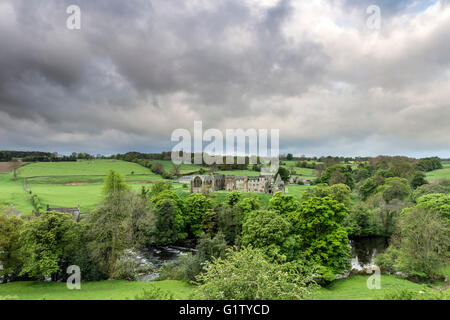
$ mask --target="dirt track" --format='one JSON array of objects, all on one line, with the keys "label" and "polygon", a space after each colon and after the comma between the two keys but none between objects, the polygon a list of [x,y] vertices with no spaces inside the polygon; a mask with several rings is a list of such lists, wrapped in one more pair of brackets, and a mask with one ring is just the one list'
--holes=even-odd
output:
[{"label": "dirt track", "polygon": [[0,173],[5,173],[9,172],[15,168],[18,168],[29,163],[24,162],[0,162]]}]

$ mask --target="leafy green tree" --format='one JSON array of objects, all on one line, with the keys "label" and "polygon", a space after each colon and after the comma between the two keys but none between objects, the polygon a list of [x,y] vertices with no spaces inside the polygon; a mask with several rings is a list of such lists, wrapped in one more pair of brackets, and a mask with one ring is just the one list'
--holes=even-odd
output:
[{"label": "leafy green tree", "polygon": [[23,227],[23,220],[14,216],[8,216],[2,213],[0,216],[0,262],[2,266],[0,269],[0,274],[3,278],[4,283],[8,282],[10,275],[16,275],[19,273],[21,264],[20,249],[20,234]]},{"label": "leafy green tree", "polygon": [[134,201],[138,198],[143,199],[130,192],[119,192],[106,197],[104,201],[99,208],[90,213],[86,220],[89,227],[87,230],[87,236],[89,240],[88,247],[91,256],[97,263],[100,271],[112,278],[116,270],[116,264],[126,248],[134,247],[135,235],[133,231],[133,219]]},{"label": "leafy green tree", "polygon": [[238,191],[232,191],[231,193],[227,194],[225,201],[225,203],[229,205],[229,206],[233,206],[238,203],[241,199],[242,197],[242,193]]},{"label": "leafy green tree", "polygon": [[395,161],[389,170],[393,173],[395,177],[398,177],[403,178],[409,180],[414,176],[415,172],[415,170],[413,164],[409,162],[405,161]]},{"label": "leafy green tree", "polygon": [[195,298],[209,300],[296,300],[309,298],[313,290],[317,288],[311,273],[302,273],[288,264],[284,265],[269,262],[263,252],[259,250],[247,247],[237,251],[229,250],[225,259],[219,258],[206,263],[205,271],[198,276],[197,281],[201,284],[197,287]]},{"label": "leafy green tree", "polygon": [[444,186],[444,185],[433,183],[428,184],[422,185],[415,190],[414,191],[412,197],[414,201],[418,201],[416,200],[426,194],[432,194],[436,193],[447,194],[450,192],[450,188]]},{"label": "leafy green tree", "polygon": [[218,232],[213,238],[204,237],[200,238],[197,246],[196,246],[198,258],[203,262],[210,261],[214,258],[224,258],[226,253],[227,243],[224,235],[222,232]]},{"label": "leafy green tree", "polygon": [[152,197],[152,203],[156,209],[160,208],[165,200],[170,200],[175,208],[176,216],[177,228],[179,240],[183,240],[188,237],[188,233],[186,229],[186,223],[185,208],[183,200],[174,192],[170,190],[163,190],[156,195]]},{"label": "leafy green tree", "polygon": [[424,171],[426,172],[443,168],[441,161],[438,157],[433,157],[431,158],[427,158],[421,159],[417,162],[416,166],[418,170]]},{"label": "leafy green tree", "polygon": [[245,216],[249,213],[255,210],[258,210],[260,206],[258,198],[255,194],[254,196],[241,199],[238,203],[238,205],[242,210]]},{"label": "leafy green tree", "polygon": [[124,179],[122,175],[120,173],[113,171],[115,170],[110,170],[108,173],[107,177],[106,177],[103,189],[103,193],[106,195],[111,195],[115,193],[126,191],[129,189],[128,185],[126,184]]},{"label": "leafy green tree", "polygon": [[289,161],[293,160],[293,155],[290,153],[288,153],[286,159]]},{"label": "leafy green tree", "polygon": [[343,204],[348,208],[350,207],[351,203],[350,199],[351,195],[351,189],[347,185],[343,184],[336,184],[329,186],[325,184],[319,184],[313,188],[303,194],[302,199],[304,201],[313,197],[329,197]]},{"label": "leafy green tree", "polygon": [[321,182],[330,185],[336,184],[340,184],[342,183],[348,185],[352,190],[354,187],[354,182],[351,171],[348,168],[341,165],[336,164],[329,167],[322,174],[321,178]]},{"label": "leafy green tree", "polygon": [[173,204],[170,200],[164,200],[162,204],[155,209],[155,214],[156,218],[155,229],[153,234],[153,238],[152,242],[159,244],[170,244],[176,242],[178,239],[177,225],[176,218],[176,211]]},{"label": "leafy green tree", "polygon": [[371,195],[375,192],[377,187],[373,178],[367,178],[362,184],[359,191],[361,196],[363,200],[365,200]]},{"label": "leafy green tree", "polygon": [[160,273],[159,280],[166,280],[164,279],[187,281],[194,281],[197,276],[203,271],[203,267],[206,261],[210,261],[214,258],[224,258],[227,250],[227,243],[223,234],[219,231],[212,239],[208,237],[201,237],[196,248],[198,252],[194,255],[190,254],[184,255],[172,262],[162,267]]},{"label": "leafy green tree", "polygon": [[285,183],[289,181],[290,175],[290,174],[289,170],[284,167],[282,167],[280,166],[275,177],[278,175],[280,175],[281,178]]},{"label": "leafy green tree", "polygon": [[28,275],[32,277],[40,277],[51,276],[52,280],[56,280],[64,260],[69,258],[72,252],[75,237],[74,233],[77,228],[72,216],[66,213],[50,212],[44,212],[39,218],[35,218],[26,223],[20,237],[21,249],[23,256],[23,265],[21,275]]},{"label": "leafy green tree", "polygon": [[252,247],[261,249],[272,261],[284,262],[293,260],[296,252],[295,247],[296,243],[295,238],[292,234],[292,226],[288,218],[274,211],[252,211],[245,220],[242,231],[242,245],[245,246],[251,245]]},{"label": "leafy green tree", "polygon": [[426,179],[425,180],[426,176],[423,172],[419,171],[416,171],[411,181],[411,187],[414,189],[425,184],[428,184],[427,180]]},{"label": "leafy green tree", "polygon": [[380,186],[384,184],[387,178],[391,178],[395,177],[394,173],[392,171],[385,169],[378,169],[375,173],[373,177],[373,181],[376,187]]},{"label": "leafy green tree", "polygon": [[331,198],[343,204],[348,208],[350,208],[351,204],[351,192],[352,192],[349,186],[345,184],[334,184],[328,188],[329,196]]},{"label": "leafy green tree", "polygon": [[172,188],[172,184],[169,182],[159,181],[154,183],[153,183],[150,190],[150,194],[151,196],[155,196],[159,194],[161,192],[167,190],[171,190]]},{"label": "leafy green tree", "polygon": [[362,168],[358,168],[355,170],[354,170],[352,174],[355,181],[358,182],[362,181],[370,177],[370,173],[368,169],[363,167]]},{"label": "leafy green tree", "polygon": [[281,214],[287,214],[291,212],[297,211],[300,207],[300,203],[293,195],[285,194],[281,193],[283,192],[276,192],[269,201],[269,209],[273,211],[277,212]]},{"label": "leafy green tree", "polygon": [[300,238],[300,249],[308,260],[325,267],[332,273],[342,273],[349,265],[350,251],[347,231],[343,224],[348,215],[348,211],[344,205],[328,197],[323,198],[315,197],[302,203],[300,211],[291,215],[295,232]]},{"label": "leafy green tree", "polygon": [[443,266],[448,265],[450,258],[449,244],[450,242],[450,224],[440,215],[433,211],[418,207],[406,210],[401,215],[398,226],[398,232],[394,240],[393,246],[397,249],[398,256],[396,262],[396,267],[400,270],[416,276],[433,279],[439,277]]},{"label": "leafy green tree", "polygon": [[384,235],[381,232],[380,220],[375,218],[374,210],[370,208],[366,203],[362,202],[351,207],[349,215],[345,222],[345,226],[349,229],[348,230],[349,235],[358,237],[375,236]]},{"label": "leafy green tree", "polygon": [[450,194],[427,194],[417,199],[417,208],[424,208],[435,212],[441,215],[450,222]]},{"label": "leafy green tree", "polygon": [[186,213],[185,218],[188,234],[192,237],[198,238],[201,234],[202,230],[202,221],[207,212],[213,209],[213,201],[202,194],[196,193],[191,193],[185,201],[186,205]]},{"label": "leafy green tree", "polygon": [[389,236],[393,234],[395,230],[397,223],[400,214],[403,209],[410,205],[410,203],[396,199],[386,202],[382,194],[376,194],[371,200],[368,204],[372,209],[374,221],[374,225],[376,225],[378,230],[378,235],[383,236]]},{"label": "leafy green tree", "polygon": [[[87,219],[83,219],[78,223],[73,231],[73,242],[71,245],[72,250],[69,248],[70,255],[64,261],[61,270],[66,270],[71,265],[76,265],[80,267],[81,273],[81,281],[96,281],[105,280],[109,277],[100,270],[96,260],[91,256],[89,248],[89,229],[92,227],[87,223]],[[62,272],[60,279],[65,282],[70,275]]]},{"label": "leafy green tree", "polygon": [[241,236],[243,218],[244,214],[242,210],[239,206],[230,207],[225,205],[217,208],[217,230],[223,233],[228,244],[233,245],[238,244],[240,240],[240,234]]},{"label": "leafy green tree", "polygon": [[392,178],[388,178],[385,180],[385,184],[377,188],[377,192],[381,194],[384,200],[388,203],[394,199],[403,200],[409,197],[412,192],[408,182],[405,178],[394,177]]}]

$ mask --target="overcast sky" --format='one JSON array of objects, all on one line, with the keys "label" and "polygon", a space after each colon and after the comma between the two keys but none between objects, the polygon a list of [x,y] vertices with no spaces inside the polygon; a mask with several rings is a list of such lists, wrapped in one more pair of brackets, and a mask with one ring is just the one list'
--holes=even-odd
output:
[{"label": "overcast sky", "polygon": [[[63,153],[75,151],[107,154],[130,151],[155,152],[171,149],[170,136],[175,128],[193,129],[193,120],[202,120],[204,128],[251,128],[280,129],[281,152],[291,152],[297,155],[369,155],[450,156],[450,1],[356,0],[303,1],[267,0],[90,0],[80,1],[45,0],[0,0],[0,149],[57,151]],[[81,7],[81,30],[70,30],[66,28],[67,8],[71,3]],[[368,5],[378,5],[381,10],[381,29],[375,30],[367,27]]]}]

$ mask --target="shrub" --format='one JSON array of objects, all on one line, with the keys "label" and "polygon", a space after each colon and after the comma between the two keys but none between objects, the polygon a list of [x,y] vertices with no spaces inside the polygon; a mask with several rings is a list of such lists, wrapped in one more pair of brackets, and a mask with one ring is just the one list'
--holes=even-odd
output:
[{"label": "shrub", "polygon": [[397,288],[387,292],[383,295],[381,299],[386,300],[449,300],[450,296],[449,292],[441,291],[433,291],[428,289],[424,289],[419,291],[403,288]]},{"label": "shrub", "polygon": [[135,297],[135,300],[174,300],[174,296],[170,293],[160,288],[154,286],[150,286],[148,289],[144,289],[142,294]]},{"label": "shrub", "polygon": [[116,261],[112,275],[113,278],[117,280],[124,280],[133,281],[137,280],[136,274],[135,273],[136,265],[135,261],[131,257],[124,255]]},{"label": "shrub", "polygon": [[195,277],[200,273],[202,268],[200,260],[195,256],[190,253],[181,256],[174,261],[168,264],[161,267],[159,275],[158,280],[170,280],[191,281],[195,280]]},{"label": "shrub", "polygon": [[199,285],[194,293],[195,298],[213,300],[283,300],[306,299],[310,297],[312,290],[316,288],[316,284],[313,280],[313,276],[303,274],[297,269],[288,264],[284,265],[269,262],[260,250],[248,247],[237,251],[229,250],[225,259],[219,258],[206,263],[205,272],[199,275],[197,279]]},{"label": "shrub", "polygon": [[431,183],[433,184],[428,184],[422,185],[416,189],[413,193],[412,198],[415,202],[416,201],[421,197],[428,194],[440,193],[445,194],[449,193],[450,189],[450,188],[444,186],[444,185],[439,184],[435,184]]}]

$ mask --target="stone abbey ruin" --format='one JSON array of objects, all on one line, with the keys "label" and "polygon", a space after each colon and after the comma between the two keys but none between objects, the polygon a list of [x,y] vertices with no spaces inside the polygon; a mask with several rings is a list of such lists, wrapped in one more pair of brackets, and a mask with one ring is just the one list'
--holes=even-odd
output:
[{"label": "stone abbey ruin", "polygon": [[280,191],[284,193],[285,189],[283,180],[278,174],[275,180],[273,176],[269,175],[254,177],[216,174],[214,175],[200,175],[192,176],[190,180],[190,193],[214,192],[220,190],[229,191],[252,192],[272,194]]}]

